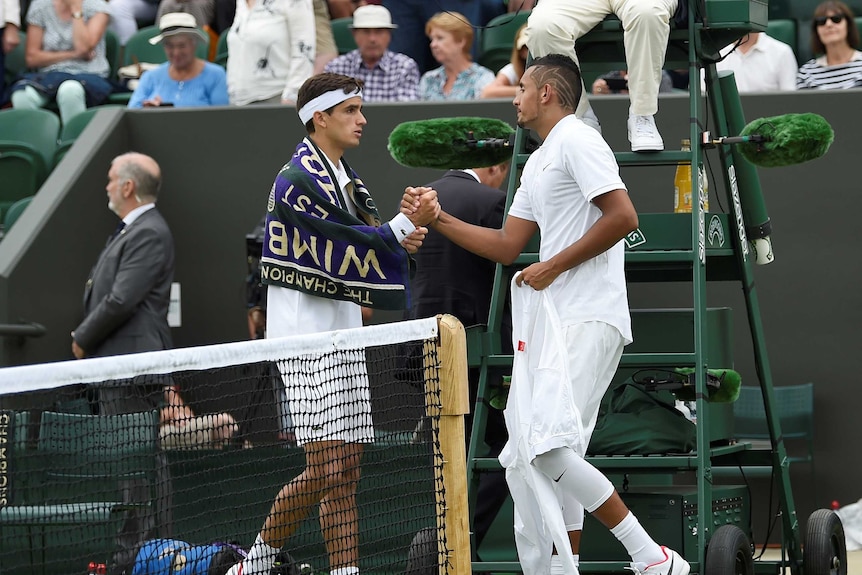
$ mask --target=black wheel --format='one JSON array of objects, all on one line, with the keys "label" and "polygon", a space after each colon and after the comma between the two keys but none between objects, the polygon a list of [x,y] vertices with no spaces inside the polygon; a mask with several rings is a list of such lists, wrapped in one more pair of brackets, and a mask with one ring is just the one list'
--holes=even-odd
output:
[{"label": "black wheel", "polygon": [[706,550],[705,569],[705,575],[753,575],[754,569],[751,545],[747,535],[738,527],[731,525],[723,525],[717,529],[710,539]]},{"label": "black wheel", "polygon": [[820,509],[813,512],[808,520],[803,553],[803,563],[805,575],[847,575],[847,559],[845,535],[842,523],[837,514],[830,510]]}]

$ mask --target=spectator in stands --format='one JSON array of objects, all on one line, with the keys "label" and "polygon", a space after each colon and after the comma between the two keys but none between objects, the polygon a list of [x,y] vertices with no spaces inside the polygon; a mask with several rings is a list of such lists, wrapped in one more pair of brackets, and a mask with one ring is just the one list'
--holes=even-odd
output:
[{"label": "spectator in stands", "polygon": [[427,23],[425,31],[429,39],[433,56],[441,66],[424,74],[420,79],[419,96],[421,100],[470,100],[479,98],[484,88],[494,80],[494,73],[471,60],[470,49],[473,39],[473,28],[461,13],[453,12],[441,12],[434,15]]},{"label": "spectator in stands", "polygon": [[[108,173],[107,194],[109,207],[121,220],[99,257],[86,283],[84,295],[84,318],[72,333],[72,352],[76,358],[99,357],[167,349],[172,347],[170,329],[167,319],[174,268],[174,243],[169,227],[156,207],[161,181],[161,169],[153,158],[137,153],[128,153],[114,158]],[[133,564],[140,543],[150,538],[171,536],[171,490],[167,462],[160,452],[157,456],[156,509],[140,503],[149,500],[152,487],[143,479],[124,480],[121,484],[125,504],[135,504],[124,508],[122,525],[116,536],[116,549],[107,575],[121,574]],[[100,413],[106,415],[142,412],[160,408],[164,384],[163,377],[142,377],[138,379],[98,387]]]},{"label": "spectator in stands", "polygon": [[227,79],[230,102],[235,105],[244,105],[258,103],[295,103],[299,87],[313,73],[316,41],[314,8],[311,0],[238,0],[236,16],[227,36],[228,50]]},{"label": "spectator in stands", "polygon": [[[193,410],[183,400],[176,385],[168,385],[163,388],[163,405],[159,411],[160,420],[159,431],[160,443],[163,449],[220,449],[228,444],[236,435],[239,428],[233,417],[227,413],[205,414],[197,417]],[[251,446],[246,442],[245,447]]]},{"label": "spectator in stands", "polygon": [[138,23],[140,22],[148,26],[155,23],[159,6],[159,0],[110,0],[110,28],[117,36],[119,43],[124,46],[127,42],[138,30]]},{"label": "spectator in stands", "polygon": [[811,41],[812,53],[820,55],[799,67],[796,84],[798,89],[811,89],[826,90],[862,87],[862,54],[859,50],[859,33],[854,21],[854,15],[850,8],[842,2],[831,0],[820,4],[815,10],[812,24]]},{"label": "spectator in stands", "polygon": [[[195,19],[197,27],[211,26],[215,17],[215,0],[160,0],[156,16],[156,22],[161,22],[162,16],[169,13],[178,12],[182,12],[192,14]],[[116,0],[109,0],[112,2]]]},{"label": "spectator in stands", "polygon": [[352,32],[358,48],[339,57],[327,64],[325,71],[354,77],[365,81],[363,96],[366,101],[412,101],[418,99],[419,74],[417,64],[407,56],[389,51],[388,47],[391,39],[391,30],[398,27],[392,23],[390,12],[382,6],[368,5],[357,8],[353,15]]},{"label": "spectator in stands", "polygon": [[[528,44],[531,54],[537,58],[551,53],[564,54],[576,60],[575,41],[587,33],[611,13],[615,14],[622,22],[629,78],[629,91],[631,103],[627,125],[628,137],[633,152],[664,150],[664,143],[655,123],[654,116],[658,110],[658,93],[670,29],[669,23],[677,7],[677,0],[594,0],[573,2],[569,0],[543,0],[536,4],[528,20],[529,39]],[[584,90],[575,115],[581,118],[588,117],[589,103]]]},{"label": "spectator in stands", "polygon": [[[594,81],[590,91],[597,95],[624,94],[628,94],[628,72],[625,70],[614,70],[599,77]],[[659,93],[667,93],[673,91],[673,83],[670,74],[666,71],[662,69],[661,81],[659,87]]]},{"label": "spectator in stands", "polygon": [[196,56],[198,42],[206,41],[207,37],[197,26],[194,17],[187,13],[178,12],[167,14],[160,19],[160,27],[161,33],[150,40],[152,44],[162,43],[167,56],[168,61],[142,75],[140,82],[135,89],[128,104],[129,108],[170,106],[185,107],[228,105],[228,97],[225,71],[222,67],[204,60]]},{"label": "spectator in stands", "polygon": [[[434,67],[435,60],[424,37],[427,22],[435,13],[442,12],[457,13],[464,23],[476,26],[483,26],[496,16],[504,14],[506,9],[504,0],[382,0],[382,4],[391,12],[393,20],[399,27],[393,34],[391,50],[398,53],[403,53],[417,62],[420,73],[425,73]],[[478,58],[478,43],[471,40],[467,45],[474,59]]]},{"label": "spectator in stands", "polygon": [[745,36],[738,42],[730,45],[721,50],[722,60],[716,64],[717,71],[730,71],[734,73],[737,88],[740,93],[783,91],[796,91],[797,62],[792,47],[761,32],[754,32]]},{"label": "spectator in stands", "polygon": [[19,0],[0,0],[0,43],[0,85],[0,104],[4,104],[6,87],[5,80],[6,71],[5,64],[5,55],[13,51],[20,44],[19,29],[21,24],[20,19],[20,7]]},{"label": "spectator in stands", "polygon": [[[466,326],[488,323],[496,263],[463,249],[440,233],[429,231],[420,250],[414,256],[417,266],[412,282],[414,307],[406,314],[407,319],[425,318],[445,313],[453,314]],[[498,230],[502,226],[506,195],[500,188],[508,173],[509,161],[498,165],[464,170],[451,170],[426,186],[437,191],[440,204],[446,206],[447,213],[471,224]],[[504,470],[484,472],[480,474],[472,523],[476,546],[480,545],[508,495]],[[494,408],[488,410],[482,439],[490,449],[485,457],[497,457],[506,443],[507,434],[502,411]],[[503,353],[512,353],[511,336],[511,315],[507,302],[501,336]],[[469,371],[470,403],[475,405],[479,380],[479,368],[474,368]],[[502,374],[492,369],[489,383],[502,386]],[[473,418],[469,413],[466,418],[468,447]]]},{"label": "spectator in stands", "polygon": [[362,6],[369,5],[380,5],[382,0],[325,0],[329,10],[330,15],[332,19],[337,19],[341,18],[352,17],[356,9]]},{"label": "spectator in stands", "polygon": [[316,37],[315,48],[315,60],[313,74],[318,74],[322,72],[327,64],[339,55],[338,48],[336,44],[332,29],[330,14],[326,0],[313,0],[313,8],[315,20],[315,33]]},{"label": "spectator in stands", "polygon": [[35,68],[37,72],[27,74],[13,86],[12,103],[15,108],[40,108],[55,100],[64,123],[90,106],[95,106],[104,102],[114,87],[108,80],[110,69],[106,56],[104,35],[109,20],[107,3],[102,0],[35,0],[29,8],[25,58],[28,67]]},{"label": "spectator in stands", "polygon": [[511,55],[510,62],[498,71],[494,81],[483,89],[481,94],[481,98],[513,98],[516,92],[519,80],[525,70],[528,53],[526,23],[520,27],[516,33]]}]

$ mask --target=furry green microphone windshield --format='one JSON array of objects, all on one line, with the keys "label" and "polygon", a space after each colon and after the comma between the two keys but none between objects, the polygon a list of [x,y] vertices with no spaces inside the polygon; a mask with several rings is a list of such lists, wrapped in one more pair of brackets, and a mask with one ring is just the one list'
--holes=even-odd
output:
[{"label": "furry green microphone windshield", "polygon": [[388,148],[391,155],[399,164],[409,167],[422,167],[440,169],[461,169],[492,166],[503,162],[511,158],[513,151],[510,139],[515,130],[507,123],[498,119],[475,117],[454,117],[407,122],[400,124],[394,128],[389,137]]},{"label": "furry green microphone windshield", "polygon": [[[715,403],[730,403],[736,401],[739,397],[741,382],[741,377],[738,372],[728,369],[707,369],[707,379],[708,401]],[[694,368],[676,368],[675,372],[688,377],[688,384],[673,392],[678,399],[684,401],[694,401],[696,397],[695,393]]]},{"label": "furry green microphone windshield", "polygon": [[834,133],[828,122],[821,115],[810,113],[788,114],[755,120],[746,125],[740,136],[749,140],[739,144],[739,148],[745,158],[753,164],[763,167],[778,167],[798,164],[818,158],[825,154],[834,140]]}]

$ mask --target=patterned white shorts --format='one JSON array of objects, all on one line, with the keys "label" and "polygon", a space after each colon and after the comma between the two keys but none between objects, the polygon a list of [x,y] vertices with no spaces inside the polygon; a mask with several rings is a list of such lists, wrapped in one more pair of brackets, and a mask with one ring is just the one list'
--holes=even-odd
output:
[{"label": "patterned white shorts", "polygon": [[310,358],[305,357],[277,362],[285,387],[288,407],[293,423],[297,443],[301,445],[316,441],[343,441],[347,443],[370,443],[374,441],[374,432],[371,411],[370,389],[364,350],[347,350]]}]

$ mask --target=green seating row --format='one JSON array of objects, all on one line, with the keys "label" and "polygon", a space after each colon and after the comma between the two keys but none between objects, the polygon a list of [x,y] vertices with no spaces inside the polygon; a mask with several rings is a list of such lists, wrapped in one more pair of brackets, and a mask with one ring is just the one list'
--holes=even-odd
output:
[{"label": "green seating row", "polygon": [[4,231],[8,230],[28,203],[20,201],[35,195],[53,169],[62,159],[91,120],[105,106],[88,109],[61,126],[59,116],[48,110],[9,109],[0,110],[0,181],[4,182],[0,188],[0,222],[4,222]]}]

